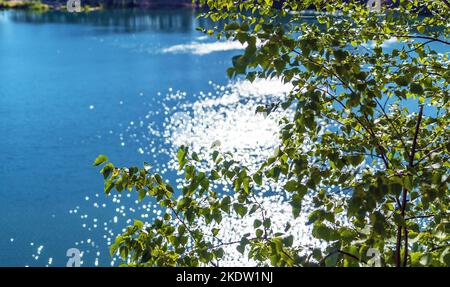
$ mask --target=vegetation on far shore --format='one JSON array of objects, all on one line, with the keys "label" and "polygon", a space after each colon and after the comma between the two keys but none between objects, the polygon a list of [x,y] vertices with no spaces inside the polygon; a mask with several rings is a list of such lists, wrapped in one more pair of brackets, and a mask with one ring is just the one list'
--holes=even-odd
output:
[{"label": "vegetation on far shore", "polygon": [[[0,0],[0,10],[10,9],[19,10],[47,11],[52,10],[65,10],[67,9],[66,5],[56,2],[53,4],[49,4],[43,3],[39,0],[14,0],[8,1],[4,0]],[[95,6],[85,5],[81,5],[82,11],[87,12],[103,9],[102,5]]]},{"label": "vegetation on far shore", "polygon": [[[132,0],[82,0],[80,2],[82,11],[86,12],[98,10],[105,8],[136,8],[138,7],[143,8],[164,6],[179,7],[196,7],[195,1],[187,0],[144,0],[142,1]],[[10,9],[23,10],[36,10],[40,11],[57,10],[67,10],[67,1],[61,0],[48,1],[38,0],[0,0],[0,10]]]},{"label": "vegetation on far shore", "polygon": [[35,1],[17,0],[10,1],[0,0],[0,9],[17,9],[38,10],[49,10],[50,6],[46,4],[44,4],[39,1]]}]

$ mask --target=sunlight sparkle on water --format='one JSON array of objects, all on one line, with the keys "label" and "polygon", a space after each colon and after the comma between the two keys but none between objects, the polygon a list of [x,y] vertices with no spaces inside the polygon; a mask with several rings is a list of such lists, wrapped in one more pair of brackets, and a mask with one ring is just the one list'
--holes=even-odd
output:
[{"label": "sunlight sparkle on water", "polygon": [[[278,111],[267,116],[255,113],[257,107],[285,97],[292,88],[291,84],[284,84],[275,78],[271,80],[257,80],[252,83],[242,80],[231,82],[225,86],[210,83],[212,91],[200,91],[191,98],[187,93],[170,87],[167,94],[160,103],[160,109],[152,108],[148,113],[126,123],[119,124],[119,131],[110,133],[119,135],[119,146],[136,146],[135,152],[144,155],[153,166],[153,171],[163,174],[176,174],[177,164],[174,159],[179,146],[187,145],[194,151],[198,152],[201,158],[210,159],[210,147],[215,144],[220,151],[233,153],[234,159],[243,163],[252,170],[256,168],[262,161],[273,153],[273,149],[279,144],[278,134],[280,118],[286,116],[291,116],[292,111]],[[87,212],[83,208],[82,226],[88,231],[101,226],[104,232],[101,238],[91,238],[93,235],[87,235],[88,240],[77,241],[76,245],[89,252],[93,247],[97,251],[106,249],[114,240],[115,236],[128,224],[132,224],[131,218],[138,218],[148,223],[162,216],[162,209],[152,202],[138,203],[133,195],[115,194],[107,198],[99,197],[94,206],[105,208],[107,202],[115,206],[109,220],[101,220],[87,221]],[[296,244],[316,245],[320,244],[309,236],[308,227],[305,223],[307,219],[304,215],[294,219],[288,202],[290,195],[283,191],[283,180],[277,183],[269,182],[259,190],[256,197],[268,212],[275,230],[284,230],[287,220],[292,222],[291,232],[296,239]],[[223,219],[221,226],[220,236],[223,241],[237,240],[244,234],[251,231],[256,214],[242,219],[233,213],[228,217]],[[238,253],[233,245],[225,250],[227,255],[220,264],[224,266],[241,265],[254,265],[254,262],[249,261]],[[219,188],[236,200],[231,190],[226,185],[216,184],[214,188]],[[212,161],[204,160],[198,168],[205,170],[211,167]],[[96,255],[90,264],[96,266],[104,264]],[[164,114],[165,119],[162,124],[153,118]],[[119,262],[118,257],[113,257],[108,264],[115,265]],[[169,159],[168,163],[157,161],[162,155]],[[309,200],[308,195],[305,199],[305,210],[308,210]],[[75,213],[79,210],[78,206],[69,213]],[[178,179],[176,183],[180,184],[182,180]],[[201,226],[203,222],[196,222]]]}]

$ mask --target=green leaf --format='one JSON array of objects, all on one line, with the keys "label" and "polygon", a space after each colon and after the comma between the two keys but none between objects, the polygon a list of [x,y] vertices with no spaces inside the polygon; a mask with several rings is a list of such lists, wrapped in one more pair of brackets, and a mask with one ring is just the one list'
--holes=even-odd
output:
[{"label": "green leaf", "polygon": [[93,164],[93,166],[97,166],[107,161],[108,161],[108,160],[107,156],[103,155],[99,155],[95,160]]},{"label": "green leaf", "polygon": [[128,256],[129,252],[129,250],[127,246],[122,245],[121,247],[120,245],[119,252],[122,260],[125,261]]},{"label": "green leaf", "polygon": [[334,267],[336,266],[339,259],[341,255],[337,252],[328,257],[327,258],[325,261],[325,266],[330,267]]},{"label": "green leaf", "polygon": [[179,165],[179,170],[183,169],[183,168],[186,163],[187,162],[185,158],[186,158],[186,151],[183,146],[178,150],[177,155],[177,157]]},{"label": "green leaf", "polygon": [[302,197],[298,194],[294,194],[290,203],[291,207],[292,207],[292,211],[294,218],[296,218],[300,215],[302,204]]},{"label": "green leaf", "polygon": [[413,189],[413,185],[412,178],[410,176],[406,176],[403,181],[403,185],[407,190],[411,191]]},{"label": "green leaf", "polygon": [[200,160],[197,153],[195,152],[193,152],[191,156],[192,156],[192,159],[196,161],[200,161]]},{"label": "green leaf", "polygon": [[234,209],[236,213],[242,217],[244,217],[246,215],[247,211],[247,206],[246,208],[243,204],[235,203],[233,205],[233,209]]},{"label": "green leaf", "polygon": [[315,224],[312,231],[312,235],[317,238],[320,239],[322,239],[326,241],[333,241],[338,239],[339,237],[339,233],[333,229],[323,224]]},{"label": "green leaf", "polygon": [[365,157],[362,155],[356,155],[358,156],[354,156],[350,157],[351,164],[355,167],[356,167],[363,162]]},{"label": "green leaf", "polygon": [[253,226],[255,229],[261,226],[262,224],[262,222],[260,220],[256,219],[255,220]]},{"label": "green leaf", "polygon": [[177,205],[177,209],[182,209],[190,204],[191,200],[191,199],[187,197],[184,197],[179,200]]},{"label": "green leaf", "polygon": [[284,245],[287,247],[291,247],[293,244],[294,239],[293,235],[288,235],[290,236],[285,237],[283,240]]},{"label": "green leaf", "polygon": [[421,85],[417,83],[411,83],[410,86],[410,91],[415,94],[420,95],[422,95],[424,93],[423,89]]},{"label": "green leaf", "polygon": [[147,193],[148,192],[144,189],[141,189],[138,193],[138,201],[141,202],[145,197]]},{"label": "green leaf", "polygon": [[223,248],[219,248],[215,250],[215,254],[217,258],[222,258],[224,255],[224,250]]},{"label": "green leaf", "polygon": [[433,261],[433,257],[432,254],[428,253],[428,254],[423,255],[420,260],[420,264],[424,266],[428,266],[431,265],[432,261]]},{"label": "green leaf", "polygon": [[114,169],[114,165],[110,163],[108,163],[101,169],[100,173],[102,173],[104,178],[104,179],[108,178],[113,171]]},{"label": "green leaf", "polygon": [[285,189],[289,192],[293,192],[297,190],[297,185],[298,185],[296,180],[291,180],[287,182],[284,186]]},{"label": "green leaf", "polygon": [[334,51],[333,52],[334,56],[338,62],[340,62],[344,61],[347,57],[347,52],[342,50],[336,50]]},{"label": "green leaf", "polygon": [[164,183],[162,178],[159,174],[155,174],[154,176],[156,180],[159,185],[163,185]]},{"label": "green leaf", "polygon": [[118,249],[120,245],[116,243],[115,243],[111,245],[110,248],[110,256],[113,257],[117,251],[117,249]]},{"label": "green leaf", "polygon": [[253,179],[255,183],[261,186],[262,184],[262,173],[258,172],[253,175]]},{"label": "green leaf", "polygon": [[450,248],[447,248],[446,251],[443,252],[441,256],[441,261],[446,267],[450,267]]},{"label": "green leaf", "polygon": [[227,31],[232,30],[236,30],[240,27],[238,23],[234,22],[233,23],[227,24],[224,26],[224,30]]},{"label": "green leaf", "polygon": [[105,181],[104,186],[104,190],[105,194],[107,194],[108,195],[113,187],[114,187],[114,183],[110,180],[106,180],[108,181]]},{"label": "green leaf", "polygon": [[134,221],[134,226],[139,227],[137,228],[142,229],[144,225],[145,224],[141,221],[136,219]]},{"label": "green leaf", "polygon": [[237,248],[236,248],[239,253],[244,254],[245,250],[245,245],[238,245]]},{"label": "green leaf", "polygon": [[249,177],[245,177],[243,180],[243,188],[245,193],[248,194],[249,194]]}]

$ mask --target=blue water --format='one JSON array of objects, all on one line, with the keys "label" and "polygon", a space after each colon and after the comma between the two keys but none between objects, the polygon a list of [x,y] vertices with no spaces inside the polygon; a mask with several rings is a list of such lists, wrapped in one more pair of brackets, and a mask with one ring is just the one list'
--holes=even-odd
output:
[{"label": "blue water", "polygon": [[[47,265],[50,257],[53,266],[64,266],[67,260],[66,250],[82,239],[101,237],[104,233],[100,227],[89,231],[81,227],[81,218],[68,212],[78,206],[89,214],[89,219],[107,217],[115,207],[94,208],[92,199],[96,193],[102,194],[103,180],[92,166],[93,159],[100,153],[106,154],[118,165],[141,165],[143,161],[164,161],[168,159],[159,157],[153,158],[140,154],[132,144],[122,145],[118,135],[122,126],[146,114],[149,109],[159,109],[160,101],[169,88],[184,90],[189,95],[211,88],[207,81],[227,83],[225,71],[236,51],[226,51],[200,55],[189,53],[174,54],[161,52],[163,48],[200,41],[202,34],[194,29],[200,24],[191,10],[152,10],[148,11],[113,11],[84,14],[0,12],[0,250],[0,266]],[[100,265],[110,265],[106,244],[97,240],[97,249],[101,251]],[[84,265],[94,265],[93,253],[84,255]],[[125,222],[119,222],[118,227],[126,226]],[[43,250],[36,251],[42,244]],[[84,200],[87,195],[91,201]]]},{"label": "blue water", "polygon": [[[110,266],[110,260],[105,236],[112,229],[116,235],[132,215],[121,217],[115,208],[133,206],[134,196],[114,205],[102,194],[103,182],[98,170],[92,167],[92,162],[99,153],[106,154],[116,165],[141,165],[145,161],[162,168],[169,158],[165,153],[148,153],[152,146],[160,148],[166,144],[163,138],[153,136],[138,143],[130,126],[134,126],[150,111],[154,111],[151,121],[160,126],[166,119],[162,104],[169,89],[185,91],[187,95],[186,101],[194,101],[200,91],[212,91],[210,83],[227,84],[225,69],[231,65],[231,57],[239,52],[235,50],[218,51],[199,54],[192,50],[179,53],[167,53],[165,49],[196,43],[212,43],[214,39],[205,38],[195,27],[210,25],[195,19],[196,13],[191,10],[115,10],[85,14],[14,12],[0,11],[0,250],[0,266],[63,266],[67,263],[66,250],[75,246],[84,252],[83,265],[93,265],[97,257],[99,265]],[[433,48],[442,53],[449,52],[446,48],[433,43]],[[149,147],[143,155],[138,151],[138,147]],[[175,176],[171,171],[164,176],[173,180]],[[399,48],[393,41],[387,49]],[[119,215],[117,223],[111,222],[111,217]],[[147,131],[142,127],[139,136]],[[95,207],[104,203],[106,207]]]}]

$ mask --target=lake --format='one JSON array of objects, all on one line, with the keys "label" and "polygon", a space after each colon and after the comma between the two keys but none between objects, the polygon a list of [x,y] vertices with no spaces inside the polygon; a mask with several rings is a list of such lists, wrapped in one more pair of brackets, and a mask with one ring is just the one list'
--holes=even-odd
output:
[{"label": "lake", "polygon": [[224,85],[228,83],[225,71],[231,62],[230,58],[242,48],[234,43],[218,43],[194,29],[199,25],[207,25],[196,20],[194,10],[119,10],[81,14],[71,14],[55,12],[44,13],[0,11],[0,197],[0,266],[64,266],[67,260],[66,249],[77,246],[83,253],[83,265],[110,265],[107,243],[114,238],[111,234],[126,226],[124,210],[129,208],[135,197],[113,202],[102,194],[103,182],[98,170],[92,167],[92,162],[99,153],[106,154],[117,165],[140,165],[147,160],[162,169],[171,156],[163,148],[172,146],[163,135],[153,135],[148,130],[149,123],[158,128],[169,116],[170,97],[185,97],[175,103],[188,102],[217,90],[217,85]]},{"label": "lake", "polygon": [[[135,218],[149,221],[161,214],[161,210],[151,202],[137,203],[135,194],[124,193],[107,197],[103,194],[103,179],[92,163],[98,154],[106,154],[117,166],[141,165],[146,161],[173,183],[177,177],[173,155],[179,145],[187,144],[202,155],[218,140],[222,150],[231,152],[243,163],[253,166],[271,153],[277,142],[277,113],[267,118],[255,113],[256,107],[288,92],[292,87],[275,80],[259,80],[252,84],[240,80],[229,82],[225,73],[233,56],[242,52],[242,46],[236,42],[218,41],[197,31],[196,26],[208,27],[211,23],[196,19],[196,12],[188,9],[160,10],[117,10],[83,13],[0,11],[0,266],[65,266],[68,259],[65,252],[72,247],[82,251],[82,266],[103,266],[118,265],[119,261],[109,256],[108,247],[119,232]],[[273,228],[283,228],[291,209],[282,194],[272,193],[279,186],[268,186],[261,191],[262,203],[270,213]],[[225,218],[220,233],[229,239],[239,239],[241,233],[251,230],[254,219],[250,216],[244,220]],[[293,236],[309,241],[304,215],[291,220]],[[229,265],[247,264],[245,259],[230,249]],[[383,44],[387,50],[397,45],[394,39]],[[445,52],[445,48],[434,45],[438,52]]]}]

